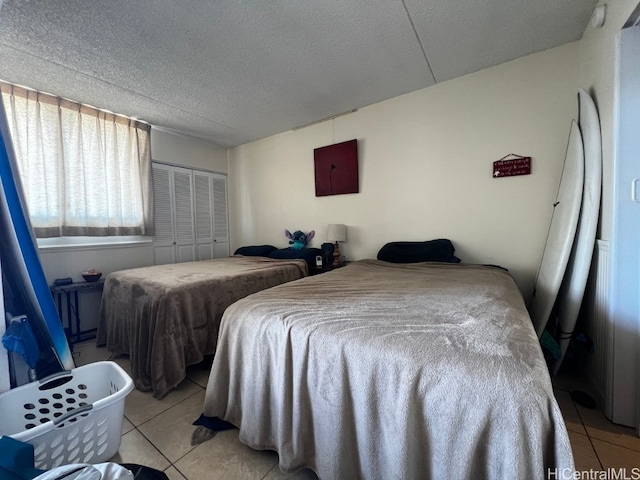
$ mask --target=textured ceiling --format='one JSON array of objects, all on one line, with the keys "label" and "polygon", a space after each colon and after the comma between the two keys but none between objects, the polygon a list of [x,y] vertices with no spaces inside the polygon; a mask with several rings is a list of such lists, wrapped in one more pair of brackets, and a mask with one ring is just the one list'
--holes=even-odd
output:
[{"label": "textured ceiling", "polygon": [[159,127],[209,139],[223,147],[235,146],[371,104],[526,55],[579,39],[596,4],[595,0],[219,0],[4,0],[0,13],[0,79],[145,120]]}]

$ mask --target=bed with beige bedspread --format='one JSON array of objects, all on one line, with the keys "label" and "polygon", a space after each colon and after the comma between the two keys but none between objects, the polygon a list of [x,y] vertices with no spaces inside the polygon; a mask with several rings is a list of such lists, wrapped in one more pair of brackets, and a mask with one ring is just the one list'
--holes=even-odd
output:
[{"label": "bed with beige bedspread", "polygon": [[267,288],[304,277],[309,273],[305,260],[278,260],[261,257],[234,256],[227,258],[138,268],[111,273],[105,279],[96,344],[106,346],[109,351],[130,356],[132,376],[137,388],[144,391],[152,390],[154,397],[161,398],[185,378],[187,366],[201,362],[204,356],[215,353],[220,320],[225,309],[238,299]]},{"label": "bed with beige bedspread", "polygon": [[206,393],[204,414],[229,421],[239,428],[239,440],[253,448],[278,451],[280,468],[286,473],[310,467],[323,479],[353,478],[514,479],[547,478],[548,469],[573,469],[573,459],[567,432],[553,392],[545,361],[520,292],[510,274],[498,267],[429,263],[400,265],[365,259],[336,270],[262,291],[236,302],[223,315],[218,346]]}]

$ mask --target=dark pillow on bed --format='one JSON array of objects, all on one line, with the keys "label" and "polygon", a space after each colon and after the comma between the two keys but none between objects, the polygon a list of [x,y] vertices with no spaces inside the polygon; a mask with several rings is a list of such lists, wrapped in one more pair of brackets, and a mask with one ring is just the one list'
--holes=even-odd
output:
[{"label": "dark pillow on bed", "polygon": [[378,253],[377,259],[393,263],[412,263],[433,261],[438,262],[459,263],[460,259],[454,256],[455,249],[451,241],[447,239],[439,239],[435,240],[420,242],[390,242],[383,246]]},{"label": "dark pillow on bed", "polygon": [[299,249],[287,248],[282,249],[277,249],[269,253],[269,258],[278,259],[304,259],[307,263],[310,269],[315,266],[315,262],[316,256],[321,255],[321,249],[317,248],[305,248]]},{"label": "dark pillow on bed", "polygon": [[266,257],[273,251],[278,249],[274,246],[270,245],[263,245],[259,246],[247,246],[238,248],[233,255],[256,256],[264,256]]}]

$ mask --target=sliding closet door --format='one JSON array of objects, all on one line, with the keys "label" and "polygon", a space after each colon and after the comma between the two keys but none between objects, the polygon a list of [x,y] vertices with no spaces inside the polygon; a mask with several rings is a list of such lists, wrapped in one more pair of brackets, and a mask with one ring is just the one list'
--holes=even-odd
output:
[{"label": "sliding closet door", "polygon": [[227,185],[226,176],[212,173],[214,206],[214,257],[219,258],[228,257],[230,253],[229,248],[228,217],[227,200]]},{"label": "sliding closet door", "polygon": [[174,234],[175,230],[173,207],[173,201],[172,176],[171,167],[160,164],[153,164],[154,206],[154,221],[155,233],[153,241],[154,253],[154,264],[163,264],[176,263]]},{"label": "sliding closet door", "polygon": [[213,247],[214,243],[213,212],[213,181],[211,173],[194,171],[193,173],[194,187],[195,221],[195,230],[196,256],[197,260],[208,260],[214,257]]},{"label": "sliding closet door", "polygon": [[195,243],[194,218],[194,205],[192,179],[192,172],[190,169],[175,167],[173,169],[173,183],[175,207],[175,222],[176,262],[187,262],[195,260]]},{"label": "sliding closet door", "polygon": [[229,247],[226,175],[153,162],[155,232],[154,242],[154,264],[163,264],[225,257],[229,257]]},{"label": "sliding closet door", "polygon": [[153,241],[154,249],[154,264],[162,264],[191,261],[195,259],[194,206],[192,180],[192,171],[189,169],[154,163],[153,167],[154,197],[154,217],[155,233]]},{"label": "sliding closet door", "polygon": [[612,253],[612,297],[614,324],[612,413],[612,420],[616,423],[637,427],[640,422],[640,398],[637,391],[640,386],[640,356],[636,354],[640,346],[640,137],[640,62],[640,25],[622,30],[619,40],[618,131],[617,153],[614,162],[614,211],[611,249]]}]

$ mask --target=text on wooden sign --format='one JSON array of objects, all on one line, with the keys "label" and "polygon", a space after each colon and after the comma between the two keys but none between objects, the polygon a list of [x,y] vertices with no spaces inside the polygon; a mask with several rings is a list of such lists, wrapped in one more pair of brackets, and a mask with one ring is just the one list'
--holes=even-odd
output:
[{"label": "text on wooden sign", "polygon": [[493,162],[493,177],[497,178],[522,175],[527,175],[531,173],[531,157],[522,157],[517,159],[500,160]]}]

